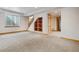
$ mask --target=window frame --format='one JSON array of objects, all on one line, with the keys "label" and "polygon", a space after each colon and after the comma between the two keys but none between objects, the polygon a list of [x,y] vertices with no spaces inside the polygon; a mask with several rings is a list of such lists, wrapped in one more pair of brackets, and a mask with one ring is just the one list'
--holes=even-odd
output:
[{"label": "window frame", "polygon": [[[5,25],[6,23],[5,27],[19,27],[20,25],[20,21],[21,17],[18,15],[6,15],[5,18]],[[13,24],[9,25],[7,21],[8,21],[7,18],[8,16],[12,16],[12,17],[16,16],[16,18],[12,20],[15,20],[16,20],[17,23],[14,25]],[[14,22],[16,22],[14,21],[12,21]],[[18,19],[18,22],[17,20]]]}]

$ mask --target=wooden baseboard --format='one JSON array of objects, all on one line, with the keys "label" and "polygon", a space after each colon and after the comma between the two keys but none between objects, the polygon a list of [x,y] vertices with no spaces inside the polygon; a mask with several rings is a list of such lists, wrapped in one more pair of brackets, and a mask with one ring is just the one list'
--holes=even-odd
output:
[{"label": "wooden baseboard", "polygon": [[10,34],[15,33],[22,32],[26,32],[28,30],[19,30],[21,31],[16,31],[8,32],[4,32],[0,33],[0,35]]},{"label": "wooden baseboard", "polygon": [[60,37],[66,40],[71,40],[77,42],[79,42],[79,40],[78,39],[74,39],[70,38]]}]

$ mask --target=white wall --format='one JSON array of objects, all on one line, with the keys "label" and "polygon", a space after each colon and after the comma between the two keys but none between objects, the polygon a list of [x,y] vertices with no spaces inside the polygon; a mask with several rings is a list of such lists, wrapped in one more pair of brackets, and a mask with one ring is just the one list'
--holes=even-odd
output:
[{"label": "white wall", "polygon": [[34,17],[34,21],[31,25],[29,29],[30,31],[34,31],[34,23],[38,17],[42,17],[43,19],[43,24],[42,22],[43,28],[42,26],[43,30],[42,32],[44,33],[48,33],[48,16],[46,12],[43,13],[35,14]]},{"label": "white wall", "polygon": [[63,10],[62,8],[61,15],[61,29],[62,33],[65,37],[76,38],[74,39],[79,39],[79,8],[64,8]]},{"label": "white wall", "polygon": [[[77,8],[75,7],[75,8],[73,7],[73,8],[64,8],[61,10],[61,31],[60,34],[58,34],[58,37],[60,35],[60,36],[66,37],[66,38],[78,39],[79,40],[79,8]],[[61,34],[61,35],[60,34]]]},{"label": "white wall", "polygon": [[[24,19],[26,18],[20,15],[20,14],[9,12],[1,10],[0,11],[0,33],[6,32],[10,32],[22,30],[26,30],[27,28],[27,19]],[[20,22],[20,26],[18,27],[5,27],[6,25],[6,15],[16,15],[21,16]]]}]

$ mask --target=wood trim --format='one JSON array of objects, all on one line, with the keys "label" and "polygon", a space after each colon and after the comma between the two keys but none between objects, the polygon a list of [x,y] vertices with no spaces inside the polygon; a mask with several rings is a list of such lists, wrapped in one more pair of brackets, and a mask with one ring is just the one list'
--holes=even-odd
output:
[{"label": "wood trim", "polygon": [[49,14],[48,15],[48,31],[49,33],[52,32],[53,28],[52,24],[53,20],[53,15]]},{"label": "wood trim", "polygon": [[60,37],[66,40],[71,40],[72,41],[79,42],[79,40],[78,39],[74,39],[70,38]]},{"label": "wood trim", "polygon": [[0,35],[10,34],[22,32],[26,32],[28,30],[19,30],[21,31],[16,31],[8,32],[4,32],[0,33]]},{"label": "wood trim", "polygon": [[60,31],[60,16],[57,16],[56,19],[56,30],[59,31]]}]

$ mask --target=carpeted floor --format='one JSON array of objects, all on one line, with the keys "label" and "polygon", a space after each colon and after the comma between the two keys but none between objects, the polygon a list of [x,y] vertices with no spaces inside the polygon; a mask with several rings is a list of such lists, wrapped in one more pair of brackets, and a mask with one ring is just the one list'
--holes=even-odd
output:
[{"label": "carpeted floor", "polygon": [[40,33],[26,32],[22,32],[20,33],[16,33],[4,35],[0,35],[0,51],[3,52],[72,52],[73,50],[73,52],[77,51],[78,53],[79,49],[79,44],[75,44],[78,43],[79,43],[79,42],[75,42],[70,40],[66,40],[61,38],[49,35],[42,34]]}]

